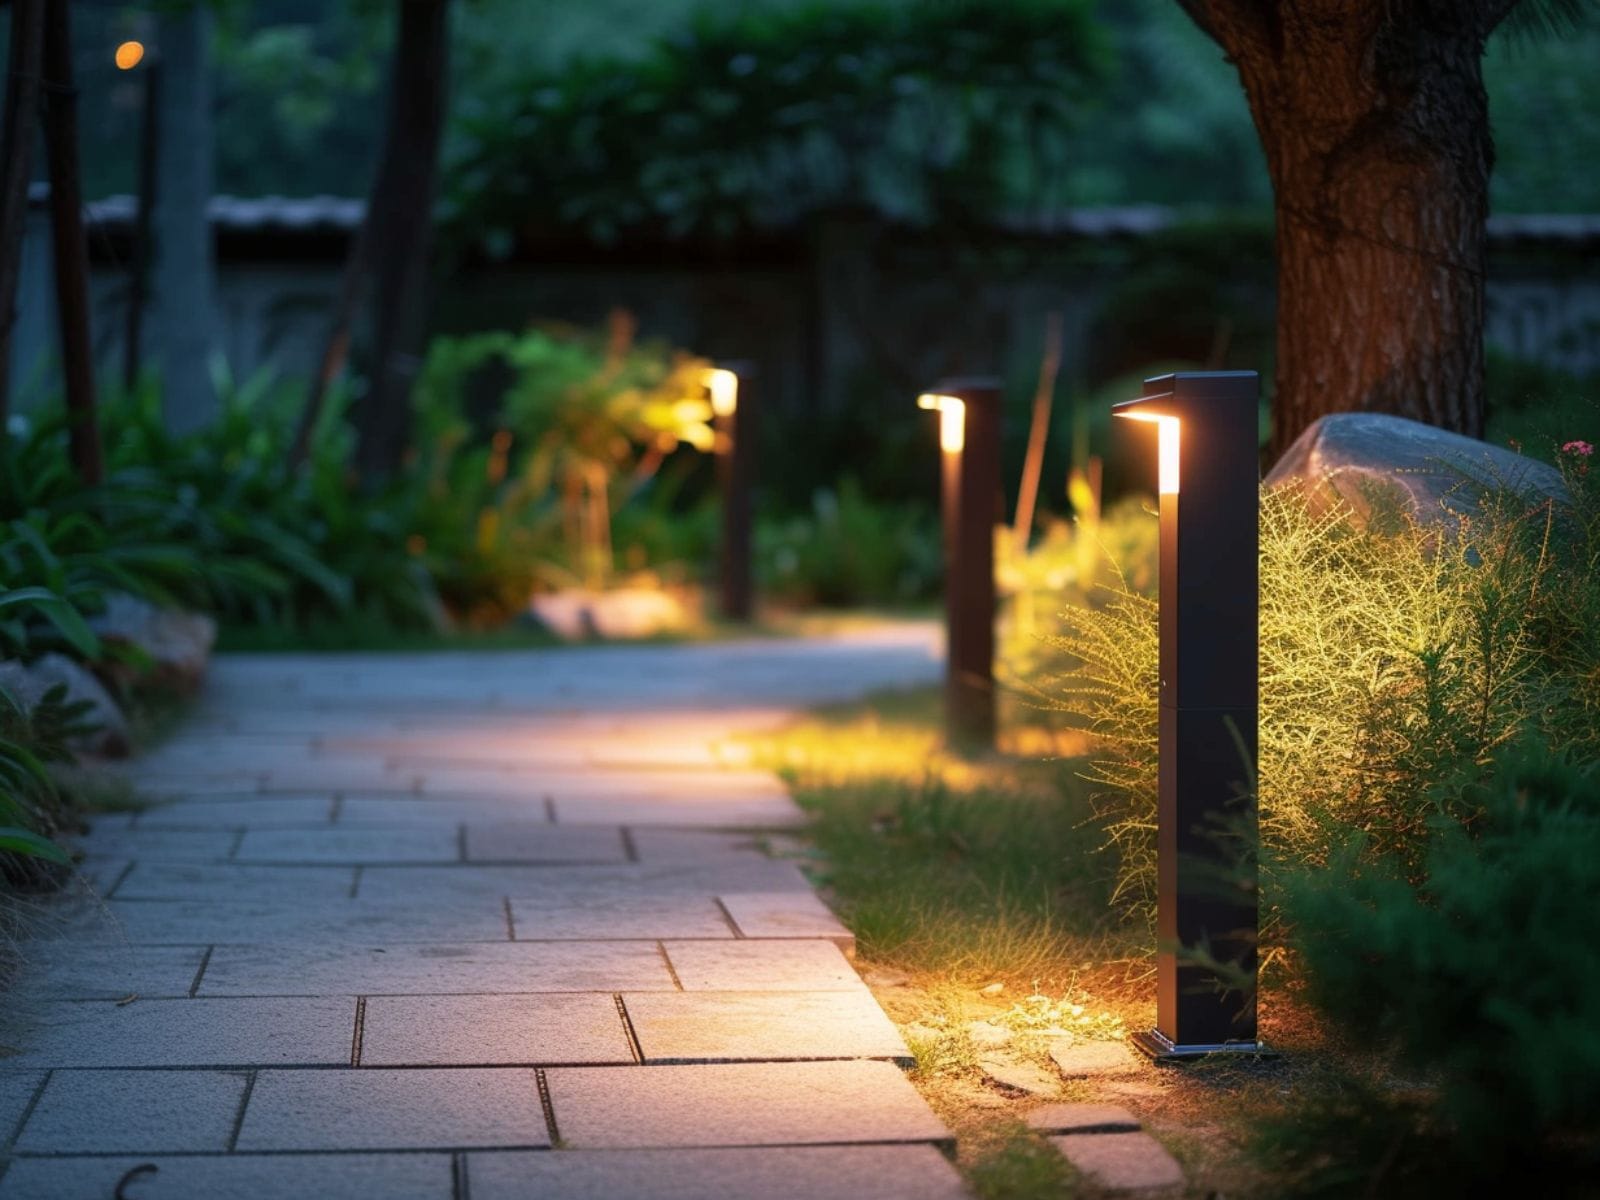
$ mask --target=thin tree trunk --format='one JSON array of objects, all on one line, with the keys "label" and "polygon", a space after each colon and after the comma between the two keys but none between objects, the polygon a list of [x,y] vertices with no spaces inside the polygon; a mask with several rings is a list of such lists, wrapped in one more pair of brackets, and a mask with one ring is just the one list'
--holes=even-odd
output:
[{"label": "thin tree trunk", "polygon": [[385,165],[367,209],[374,246],[383,246],[374,274],[374,351],[368,391],[358,407],[356,466],[369,484],[393,472],[402,462],[411,433],[410,389],[420,365],[430,262],[432,210],[436,184],[438,152],[444,118],[448,64],[448,0],[400,0],[393,85],[384,156]]},{"label": "thin tree trunk", "polygon": [[1041,366],[1032,408],[1032,418],[1014,521],[1013,537],[1018,556],[1026,555],[1031,536],[1055,387],[1062,355],[1063,327],[1062,313],[1056,312],[1047,313]]},{"label": "thin tree trunk", "polygon": [[1488,193],[1492,148],[1481,60],[1491,18],[1485,6],[1454,0],[1309,0],[1297,5],[1261,5],[1243,0],[1184,0],[1185,5],[1227,50],[1238,68],[1267,159],[1275,194],[1278,277],[1278,352],[1272,452],[1278,453],[1320,415],[1342,411],[1385,411],[1479,437],[1484,427],[1483,327]]},{"label": "thin tree trunk", "polygon": [[86,241],[83,223],[78,155],[77,94],[72,71],[70,12],[66,0],[54,0],[48,5],[43,48],[44,74],[48,89],[43,111],[50,190],[50,205],[60,341],[69,435],[69,453],[75,470],[86,485],[93,486],[103,481],[103,465],[94,387]]},{"label": "thin tree trunk", "polygon": [[9,409],[12,335],[16,320],[16,297],[24,240],[43,51],[44,0],[12,0],[9,55],[3,126],[0,130],[0,439],[4,436]]},{"label": "thin tree trunk", "polygon": [[[289,457],[290,467],[297,469],[307,461],[312,439],[326,403],[327,394],[342,373],[348,356],[353,324],[359,307],[371,261],[372,225],[369,207],[352,239],[329,321],[317,372],[311,382],[296,430]],[[387,164],[381,164],[374,193],[383,190],[384,169]]]},{"label": "thin tree trunk", "polygon": [[150,290],[150,269],[152,258],[152,219],[157,196],[160,127],[161,67],[159,61],[149,61],[144,67],[138,184],[135,236],[129,274],[129,289],[124,342],[123,385],[129,393],[136,387],[141,367],[144,317]]}]

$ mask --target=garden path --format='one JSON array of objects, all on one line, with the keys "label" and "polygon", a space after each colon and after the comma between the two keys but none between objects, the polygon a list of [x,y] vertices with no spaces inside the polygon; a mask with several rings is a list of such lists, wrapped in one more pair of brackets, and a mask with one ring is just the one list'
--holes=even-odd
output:
[{"label": "garden path", "polygon": [[48,904],[0,1023],[0,1135],[10,1144],[0,1197],[112,1197],[124,1176],[126,1200],[210,1196],[497,1200],[531,1196],[689,1198],[959,1197],[960,1184],[935,1145],[949,1135],[903,1076],[908,1051],[849,963],[851,939],[792,863],[751,832],[797,825],[802,816],[774,777],[748,765],[736,735],[782,722],[798,707],[937,676],[937,638],[927,625],[890,625],[824,638],[515,653],[219,657],[201,703],[177,736],[128,772],[144,791],[173,797],[160,807],[97,819],[83,843],[95,892]]}]

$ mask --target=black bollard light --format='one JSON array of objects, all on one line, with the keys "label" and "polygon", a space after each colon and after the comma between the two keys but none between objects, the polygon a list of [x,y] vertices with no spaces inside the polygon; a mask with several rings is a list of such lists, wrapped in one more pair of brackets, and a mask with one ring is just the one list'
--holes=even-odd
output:
[{"label": "black bollard light", "polygon": [[750,621],[753,610],[752,556],[751,552],[753,513],[752,489],[755,450],[754,407],[752,400],[754,370],[743,362],[708,369],[704,375],[713,411],[718,478],[722,513],[722,529],[719,570],[720,612],[727,620]]},{"label": "black bollard light", "polygon": [[1257,968],[1258,905],[1252,879],[1240,879],[1240,867],[1253,865],[1257,817],[1254,797],[1258,717],[1258,377],[1254,371],[1183,372],[1147,380],[1143,397],[1115,405],[1115,415],[1156,425],[1159,455],[1159,729],[1157,1021],[1154,1030],[1134,1036],[1135,1044],[1157,1059],[1181,1059],[1223,1052],[1263,1053],[1257,1034],[1254,980]]},{"label": "black bollard light", "polygon": [[993,672],[996,597],[994,575],[994,532],[1000,493],[1000,383],[992,379],[947,379],[917,399],[920,407],[939,412],[942,459],[942,519],[944,536],[947,645],[945,716],[947,737],[952,744],[979,751],[994,747],[997,726]]}]

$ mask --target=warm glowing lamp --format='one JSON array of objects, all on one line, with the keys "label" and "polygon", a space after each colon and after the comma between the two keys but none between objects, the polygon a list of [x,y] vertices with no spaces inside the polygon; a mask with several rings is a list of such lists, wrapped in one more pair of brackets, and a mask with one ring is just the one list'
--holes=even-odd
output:
[{"label": "warm glowing lamp", "polygon": [[1183,372],[1148,380],[1144,397],[1115,405],[1115,415],[1157,425],[1159,462],[1159,727],[1157,1020],[1155,1028],[1133,1041],[1157,1059],[1178,1059],[1231,1051],[1258,1053],[1254,986],[1240,987],[1239,971],[1253,981],[1257,963],[1258,906],[1253,882],[1258,685],[1258,377],[1254,371]]},{"label": "warm glowing lamp", "polygon": [[735,416],[738,404],[739,377],[734,371],[724,368],[707,368],[702,375],[708,390],[713,411],[715,416],[725,418]]},{"label": "warm glowing lamp", "polygon": [[993,747],[996,729],[993,674],[995,595],[993,530],[1000,507],[1000,385],[993,379],[948,379],[917,398],[919,408],[939,413],[942,468],[942,505],[945,551],[945,595],[947,638],[945,713],[947,736],[952,743],[976,749]]},{"label": "warm glowing lamp", "polygon": [[702,375],[713,412],[716,433],[717,467],[723,520],[720,571],[720,609],[724,617],[738,621],[750,620],[753,608],[753,588],[751,558],[753,511],[752,487],[755,447],[751,382],[755,372],[749,363],[706,368]]},{"label": "warm glowing lamp", "polygon": [[934,393],[924,393],[918,397],[917,403],[921,409],[940,412],[940,449],[947,454],[960,454],[964,448],[966,412],[966,402],[959,397]]},{"label": "warm glowing lamp", "polygon": [[116,67],[120,70],[131,70],[142,62],[145,56],[145,47],[139,41],[130,40],[120,43],[114,50],[114,60]]}]

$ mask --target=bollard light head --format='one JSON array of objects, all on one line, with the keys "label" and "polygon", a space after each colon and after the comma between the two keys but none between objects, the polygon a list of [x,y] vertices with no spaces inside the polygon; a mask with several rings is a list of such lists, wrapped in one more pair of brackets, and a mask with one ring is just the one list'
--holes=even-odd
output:
[{"label": "bollard light head", "polygon": [[939,393],[924,393],[917,398],[919,408],[940,412],[940,446],[945,453],[958,454],[964,449],[966,401],[958,397]]},{"label": "bollard light head", "polygon": [[114,60],[116,67],[120,70],[130,70],[139,65],[145,59],[145,46],[137,40],[128,40],[119,44],[114,51]]},{"label": "bollard light head", "polygon": [[708,390],[713,411],[716,416],[724,418],[734,415],[737,409],[739,384],[739,375],[732,370],[725,368],[707,368],[703,373],[702,379]]}]

